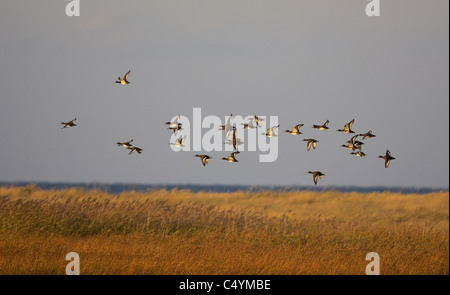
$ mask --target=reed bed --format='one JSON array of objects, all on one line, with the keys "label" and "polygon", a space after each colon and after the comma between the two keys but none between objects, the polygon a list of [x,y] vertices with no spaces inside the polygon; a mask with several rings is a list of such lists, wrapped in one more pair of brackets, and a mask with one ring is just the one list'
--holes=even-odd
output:
[{"label": "reed bed", "polygon": [[40,190],[33,186],[0,188],[0,274],[64,274],[66,265],[65,256],[68,252],[77,252],[81,256],[81,274],[345,274],[365,274],[367,252],[377,252],[380,256],[381,274],[449,274],[449,193],[445,192],[416,195],[385,193],[294,192],[274,191],[246,191],[230,193],[194,192],[179,190],[157,190],[145,192],[128,192],[113,196],[97,190],[68,189],[64,190]]}]

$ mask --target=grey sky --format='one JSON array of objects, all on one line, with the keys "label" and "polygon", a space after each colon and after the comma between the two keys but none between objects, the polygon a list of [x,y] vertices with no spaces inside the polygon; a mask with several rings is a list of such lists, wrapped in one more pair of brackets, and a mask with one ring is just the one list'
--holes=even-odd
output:
[{"label": "grey sky", "polygon": [[[81,0],[81,16],[68,18],[65,13],[66,1],[47,0],[37,1],[1,0],[0,5],[0,181],[78,181],[156,183],[310,185],[313,179],[306,171],[319,170],[326,174],[318,185],[403,186],[449,187],[449,2],[445,0],[422,1],[381,1],[381,16],[369,18],[365,13],[366,0],[330,1],[269,1],[217,0],[141,1]],[[193,107],[201,107],[203,116],[251,115],[278,116],[281,132],[298,123],[305,123],[299,138],[280,132],[278,161],[271,163],[258,163],[259,152],[241,152],[238,164],[219,160],[226,152],[209,152],[213,159],[209,166],[203,168],[193,152],[174,153],[169,147],[170,133],[163,123],[179,113],[191,118]],[[355,117],[354,130],[359,133],[371,130],[378,136],[365,142],[366,159],[353,157],[341,145],[352,136],[334,131]],[[131,139],[145,151],[142,155],[130,155],[114,143]],[[308,152],[302,139],[311,137],[321,140],[317,150]],[[114,84],[115,79],[131,69],[130,84],[125,87]],[[396,159],[387,170],[379,156],[385,153],[388,148]],[[77,127],[61,130],[59,123],[78,117]],[[330,119],[330,131],[318,131],[311,128],[312,124],[321,124]]]}]

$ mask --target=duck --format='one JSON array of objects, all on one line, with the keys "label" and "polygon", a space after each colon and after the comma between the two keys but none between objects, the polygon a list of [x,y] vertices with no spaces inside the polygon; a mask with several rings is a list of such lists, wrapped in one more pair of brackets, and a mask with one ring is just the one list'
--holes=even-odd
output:
[{"label": "duck", "polygon": [[370,130],[369,131],[363,134],[360,134],[358,135],[363,137],[363,140],[367,138],[372,138],[377,136],[371,133],[373,132]]},{"label": "duck", "polygon": [[61,122],[62,125],[65,125],[61,128],[63,129],[69,127],[73,127],[77,126],[74,122],[78,119],[76,118],[68,122]]},{"label": "duck", "polygon": [[345,146],[344,144],[340,146],[343,147],[344,147],[352,150],[353,152],[354,148],[354,145],[352,143],[348,142],[347,143]]},{"label": "duck", "polygon": [[329,120],[328,120],[322,125],[313,125],[313,128],[320,130],[326,130],[330,128],[326,126],[329,124]]},{"label": "duck", "polygon": [[122,146],[126,148],[129,147],[133,146],[132,145],[131,142],[133,142],[133,139],[127,142],[119,142],[115,143],[119,146]]},{"label": "duck", "polygon": [[387,149],[385,156],[378,156],[378,158],[383,158],[385,161],[385,168],[388,168],[391,160],[397,159],[396,158],[391,156],[391,152],[388,150]]},{"label": "duck", "polygon": [[233,115],[231,113],[230,116],[228,119],[226,124],[225,125],[221,125],[219,126],[219,130],[222,130],[226,132],[225,137],[228,141],[228,139],[230,135],[233,130],[232,119]]},{"label": "duck", "polygon": [[285,130],[285,132],[290,133],[292,135],[298,135],[302,134],[299,129],[303,126],[305,125],[303,124],[299,124],[295,125],[291,130]]},{"label": "duck", "polygon": [[184,147],[183,142],[185,140],[186,136],[182,136],[184,137],[178,137],[180,138],[176,139],[175,143],[169,143],[169,145],[173,145],[177,147]]},{"label": "duck", "polygon": [[231,154],[229,157],[225,158],[225,157],[221,159],[224,160],[225,160],[229,162],[240,162],[235,158],[237,153],[238,154],[241,152],[237,151],[232,153]]},{"label": "duck", "polygon": [[336,130],[339,132],[350,133],[355,133],[351,128],[355,120],[356,119],[352,119],[349,123],[345,124],[344,129],[340,129]]},{"label": "duck", "polygon": [[139,153],[140,155],[142,152],[144,150],[138,147],[127,147],[128,150],[130,150],[129,155],[130,155],[135,152]]},{"label": "duck", "polygon": [[171,121],[164,123],[167,125],[169,125],[169,127],[176,128],[178,125],[180,119],[180,115],[178,115],[176,119],[174,121],[170,122]]},{"label": "duck", "polygon": [[256,128],[256,127],[251,124],[251,120],[249,123],[242,123],[240,124],[244,126],[244,129],[248,129],[248,130]]},{"label": "duck", "polygon": [[275,128],[281,127],[279,126],[281,125],[278,125],[274,126],[270,128],[268,128],[266,133],[261,133],[261,135],[266,135],[268,137],[277,137],[277,136],[274,132]]},{"label": "duck", "polygon": [[130,73],[130,69],[124,76],[122,79],[120,76],[119,76],[117,81],[114,82],[122,85],[130,84],[129,80],[128,82],[128,77]]},{"label": "duck", "polygon": [[[244,144],[244,141],[242,139],[238,138],[236,138],[236,145],[238,146]],[[230,140],[226,140],[224,143],[224,144],[233,145],[233,140],[229,139]]]},{"label": "duck", "polygon": [[355,151],[357,149],[361,150],[362,149],[362,145],[364,145],[364,143],[356,140],[359,135],[354,135],[348,142],[347,140],[347,145],[342,145],[340,146],[353,150],[351,151]]},{"label": "duck", "polygon": [[198,157],[200,158],[203,165],[204,166],[206,166],[209,162],[209,160],[213,157],[211,157],[207,155],[197,155],[199,154],[195,155],[194,157]]},{"label": "duck", "polygon": [[316,149],[316,143],[319,142],[318,140],[310,138],[311,139],[304,139],[302,140],[307,142],[307,151],[309,151],[312,145],[313,149]]},{"label": "duck", "polygon": [[253,126],[256,122],[256,126],[257,126],[261,127],[262,125],[262,121],[265,119],[260,118],[256,115],[254,115],[254,116],[250,121]]},{"label": "duck", "polygon": [[237,135],[237,129],[234,125],[233,128],[233,132],[232,143],[233,147],[237,152],[238,148],[237,139],[236,133]]},{"label": "duck", "polygon": [[319,171],[308,171],[307,173],[311,174],[313,175],[313,179],[316,186],[317,185],[317,181],[319,177],[321,179],[323,178],[321,177],[326,175]]},{"label": "duck", "polygon": [[354,144],[353,144],[355,148],[360,150],[361,152],[362,150],[362,145],[364,145],[364,142],[359,141],[355,140]]},{"label": "duck", "polygon": [[182,123],[178,123],[176,127],[169,127],[168,129],[173,131],[175,135],[176,135],[179,130],[183,130],[182,125]]},{"label": "duck", "polygon": [[350,153],[350,154],[361,157],[366,157],[366,154],[360,150],[359,151],[353,152]]}]

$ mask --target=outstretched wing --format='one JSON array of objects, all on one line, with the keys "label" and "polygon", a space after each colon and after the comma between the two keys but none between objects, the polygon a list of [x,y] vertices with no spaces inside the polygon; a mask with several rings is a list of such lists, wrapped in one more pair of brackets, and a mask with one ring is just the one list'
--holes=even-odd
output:
[{"label": "outstretched wing", "polygon": [[350,130],[355,120],[353,118],[348,124],[348,127]]},{"label": "outstretched wing", "polygon": [[127,80],[130,73],[130,69],[124,76],[124,80]]}]

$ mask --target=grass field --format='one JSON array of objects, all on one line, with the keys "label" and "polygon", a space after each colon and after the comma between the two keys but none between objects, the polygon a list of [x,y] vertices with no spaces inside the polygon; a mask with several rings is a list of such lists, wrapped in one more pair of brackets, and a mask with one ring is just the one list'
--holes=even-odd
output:
[{"label": "grass field", "polygon": [[74,189],[45,191],[31,186],[0,188],[0,274],[65,274],[67,252],[77,252],[80,256],[81,274],[354,274],[364,275],[367,263],[365,259],[367,252],[377,252],[380,257],[380,274],[449,274],[449,192],[443,192],[420,195],[388,193],[361,193],[258,191],[224,193],[155,190],[143,193],[129,192],[118,195],[109,195],[100,191],[87,191]]}]

